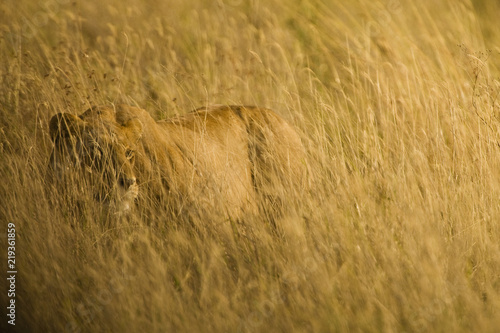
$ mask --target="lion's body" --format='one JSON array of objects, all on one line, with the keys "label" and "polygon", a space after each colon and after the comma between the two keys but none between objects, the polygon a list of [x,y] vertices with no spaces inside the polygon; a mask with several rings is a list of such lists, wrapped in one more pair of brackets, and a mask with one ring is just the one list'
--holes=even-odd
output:
[{"label": "lion's body", "polygon": [[[139,195],[167,203],[178,212],[184,209],[215,210],[233,218],[240,218],[244,213],[257,213],[259,197],[275,198],[277,192],[292,188],[292,184],[301,184],[304,176],[304,151],[299,137],[295,130],[280,117],[270,110],[256,107],[224,106],[201,108],[182,116],[156,121],[145,110],[124,105],[114,107],[97,107],[88,110],[79,117],[56,115],[51,122],[51,132],[58,147],[58,137],[67,142],[70,136],[83,137],[91,132],[92,140],[82,139],[83,145],[92,141],[104,142],[111,147],[114,162],[105,164],[114,168],[112,173],[117,180],[122,179],[121,184],[139,185]],[[129,149],[136,152],[133,160],[118,156]],[[51,163],[58,164],[52,156]],[[94,168],[103,163],[93,163]],[[102,136],[113,136],[113,140]],[[92,146],[84,151],[92,151]],[[73,128],[67,123],[76,124]]]}]

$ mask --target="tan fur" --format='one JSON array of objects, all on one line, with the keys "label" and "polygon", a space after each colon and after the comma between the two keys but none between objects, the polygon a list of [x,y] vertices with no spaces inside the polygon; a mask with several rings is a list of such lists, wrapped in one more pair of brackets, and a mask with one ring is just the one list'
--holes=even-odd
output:
[{"label": "tan fur", "polygon": [[[304,179],[305,161],[302,144],[295,130],[280,117],[270,110],[256,107],[230,106],[219,106],[199,109],[179,117],[156,121],[144,110],[126,105],[93,107],[78,117],[66,113],[55,115],[50,122],[50,132],[56,146],[51,156],[51,165],[57,171],[63,163],[69,162],[91,170],[100,175],[103,183],[107,183],[106,190],[122,188],[122,194],[118,196],[123,209],[127,209],[138,194],[142,197],[168,204],[177,213],[185,209],[208,210],[217,211],[233,218],[240,218],[243,214],[257,212],[259,198],[267,198],[276,204],[280,194],[301,185]],[[95,161],[104,156],[104,161]]]}]

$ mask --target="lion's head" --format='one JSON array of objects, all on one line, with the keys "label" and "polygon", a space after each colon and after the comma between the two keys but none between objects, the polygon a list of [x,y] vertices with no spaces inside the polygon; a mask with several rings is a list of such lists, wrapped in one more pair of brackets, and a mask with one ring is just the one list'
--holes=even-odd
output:
[{"label": "lion's head", "polygon": [[138,194],[138,187],[134,171],[134,163],[136,146],[142,134],[142,124],[140,120],[122,112],[119,107],[93,107],[79,116],[66,113],[55,114],[50,121],[50,134],[54,144],[54,148],[50,157],[50,167],[55,175],[56,179],[62,179],[68,171],[86,179],[92,188],[95,197],[100,201],[116,203],[117,210],[121,212],[128,210]]}]

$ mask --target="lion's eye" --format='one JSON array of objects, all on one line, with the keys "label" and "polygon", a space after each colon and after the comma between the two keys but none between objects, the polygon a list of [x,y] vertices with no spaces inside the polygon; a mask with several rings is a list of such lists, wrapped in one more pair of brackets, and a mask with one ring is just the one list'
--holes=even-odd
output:
[{"label": "lion's eye", "polygon": [[125,153],[126,158],[129,160],[131,160],[134,156],[134,151],[130,149],[127,149]]}]

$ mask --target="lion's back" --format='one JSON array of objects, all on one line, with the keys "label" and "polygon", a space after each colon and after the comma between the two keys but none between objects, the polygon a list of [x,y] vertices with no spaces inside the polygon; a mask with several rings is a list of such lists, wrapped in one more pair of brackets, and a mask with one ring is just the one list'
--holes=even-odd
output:
[{"label": "lion's back", "polygon": [[238,146],[236,154],[247,160],[252,177],[253,186],[258,192],[270,195],[283,187],[296,189],[305,186],[307,166],[305,151],[299,135],[295,128],[280,116],[270,109],[252,106],[222,105],[199,108],[176,120],[195,131],[199,131],[219,142],[226,142],[227,146],[237,141]]}]

